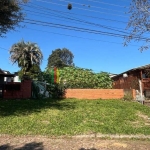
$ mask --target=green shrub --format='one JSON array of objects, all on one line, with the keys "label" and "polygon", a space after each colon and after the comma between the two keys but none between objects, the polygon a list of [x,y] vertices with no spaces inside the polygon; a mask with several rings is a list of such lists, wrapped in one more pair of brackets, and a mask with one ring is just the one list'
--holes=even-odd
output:
[{"label": "green shrub", "polygon": [[128,93],[124,95],[123,100],[126,101],[132,101],[133,99],[132,95]]},{"label": "green shrub", "polygon": [[62,84],[55,83],[47,85],[47,89],[45,89],[49,92],[50,96],[50,97],[55,98],[61,98],[65,97],[66,89],[64,85]]},{"label": "green shrub", "polygon": [[65,80],[66,84],[66,87],[69,88],[73,89],[74,88],[81,89],[85,89],[89,88],[94,89],[101,89],[99,88],[107,89],[112,88],[112,82],[111,78],[110,78],[108,73],[105,72],[95,73],[91,70],[90,69],[86,69],[75,67],[66,67],[59,69],[60,75],[60,82],[62,82],[62,84]]}]

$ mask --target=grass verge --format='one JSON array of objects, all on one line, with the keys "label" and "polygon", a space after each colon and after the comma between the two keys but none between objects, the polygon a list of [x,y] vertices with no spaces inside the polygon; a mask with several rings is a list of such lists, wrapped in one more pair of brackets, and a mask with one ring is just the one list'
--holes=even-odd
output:
[{"label": "grass verge", "polygon": [[150,111],[149,107],[134,102],[130,102],[118,100],[88,100],[66,99],[61,101],[48,99],[43,99],[39,100],[16,100],[0,101],[0,134],[25,135],[44,135],[55,136],[66,135],[89,134],[93,133],[112,134],[139,134],[150,135]]}]

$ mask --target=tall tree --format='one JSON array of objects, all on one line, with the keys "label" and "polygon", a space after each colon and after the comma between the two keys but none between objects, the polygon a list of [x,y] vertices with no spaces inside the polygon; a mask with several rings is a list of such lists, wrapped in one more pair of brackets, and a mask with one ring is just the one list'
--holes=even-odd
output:
[{"label": "tall tree", "polygon": [[24,74],[25,74],[31,70],[34,65],[40,66],[40,65],[42,61],[43,57],[42,53],[40,49],[36,43],[27,42],[25,43],[22,39],[22,41],[15,44],[11,47],[10,52],[10,59],[14,65],[14,63],[18,63],[18,67],[20,67]]},{"label": "tall tree", "polygon": [[23,20],[24,16],[24,15],[21,10],[20,3],[23,2],[27,2],[27,0],[0,0],[0,37],[2,37],[4,33],[5,34],[10,30],[14,30],[16,25],[17,27],[19,23],[20,22]]},{"label": "tall tree", "polygon": [[[31,65],[33,66],[27,71],[29,72],[26,72],[26,76],[30,78],[30,79],[39,80],[39,77],[41,81],[42,76],[41,78],[41,73],[42,73],[39,65],[33,64],[35,65]],[[18,72],[19,78],[22,79],[23,79],[24,75],[24,70],[22,69],[19,71]]]},{"label": "tall tree", "polygon": [[125,37],[125,45],[126,45],[132,40],[140,41],[144,41],[145,43],[144,45],[140,47],[140,50],[143,51],[144,49],[148,49],[150,45],[150,38],[144,38],[145,35],[150,32],[150,1],[148,0],[132,0],[129,10],[130,18],[128,23],[127,28],[130,29],[130,33],[129,35]]},{"label": "tall tree", "polygon": [[61,49],[57,49],[51,52],[53,53],[50,55],[49,55],[47,67],[49,68],[53,67],[57,67],[59,68],[69,66],[74,66],[73,60],[74,56],[72,53],[72,52],[65,48]]}]

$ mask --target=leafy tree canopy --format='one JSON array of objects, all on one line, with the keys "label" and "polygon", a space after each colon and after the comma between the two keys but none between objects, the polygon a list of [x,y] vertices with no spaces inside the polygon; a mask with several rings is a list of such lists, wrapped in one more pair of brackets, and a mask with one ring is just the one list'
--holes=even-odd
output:
[{"label": "leafy tree canopy", "polygon": [[130,33],[129,35],[125,37],[125,45],[126,45],[132,40],[138,41],[142,41],[146,43],[144,44],[141,45],[140,49],[142,52],[144,49],[148,49],[150,45],[150,38],[146,37],[144,37],[145,35],[146,34],[150,32],[150,1],[148,0],[132,0],[130,5],[129,12],[130,17],[127,28],[130,29]]},{"label": "leafy tree canopy", "polygon": [[5,34],[10,30],[14,30],[16,25],[17,27],[20,21],[21,23],[22,19],[23,21],[24,15],[21,10],[21,8],[19,4],[22,2],[27,2],[27,0],[21,0],[23,1],[17,0],[0,0],[0,37],[2,37],[4,33]]},{"label": "leafy tree canopy", "polygon": [[73,60],[74,56],[73,56],[72,52],[65,48],[61,49],[57,49],[51,52],[53,53],[49,56],[48,60],[48,64],[47,67],[49,68],[53,67],[57,67],[59,68],[69,66],[74,66]]},{"label": "leafy tree canopy", "polygon": [[[39,65],[33,64],[32,66],[26,74],[30,79],[37,80],[40,78],[41,70]],[[23,79],[24,77],[24,71],[22,68],[18,73],[20,79]]]},{"label": "leafy tree canopy", "polygon": [[14,65],[14,63],[17,63],[18,64],[18,68],[19,66],[24,73],[25,75],[28,72],[30,72],[34,66],[40,66],[40,65],[42,61],[43,57],[42,53],[40,49],[36,43],[26,42],[24,42],[23,40],[20,42],[16,43],[13,45],[12,46],[10,50],[10,59]]},{"label": "leafy tree canopy", "polygon": [[[66,88],[79,88],[79,89],[83,88],[87,89],[86,88],[96,89],[103,88],[105,89],[112,88],[112,82],[111,78],[110,78],[108,73],[104,72],[97,73],[93,73],[92,70],[86,69],[75,67],[64,67],[59,69],[59,77],[61,86],[63,84],[64,84]],[[51,77],[49,69],[45,72],[46,81],[51,82]]]}]

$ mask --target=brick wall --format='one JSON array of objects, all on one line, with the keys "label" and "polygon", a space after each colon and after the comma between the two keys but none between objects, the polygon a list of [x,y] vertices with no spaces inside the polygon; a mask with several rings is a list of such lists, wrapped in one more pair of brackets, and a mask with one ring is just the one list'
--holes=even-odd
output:
[{"label": "brick wall", "polygon": [[20,99],[31,98],[32,83],[32,81],[30,80],[27,80],[23,81],[20,83],[15,82],[9,83],[6,84],[11,85],[17,84],[20,85],[20,90],[12,90],[14,89],[10,90],[4,90],[3,97],[3,98],[7,99],[5,98],[9,99],[13,99],[17,98]]},{"label": "brick wall", "polygon": [[[66,92],[66,98],[70,98],[85,99],[101,99],[99,98],[104,99],[119,99],[124,97],[124,90],[122,89],[67,89]],[[135,90],[131,90],[133,98],[135,97]]]}]

